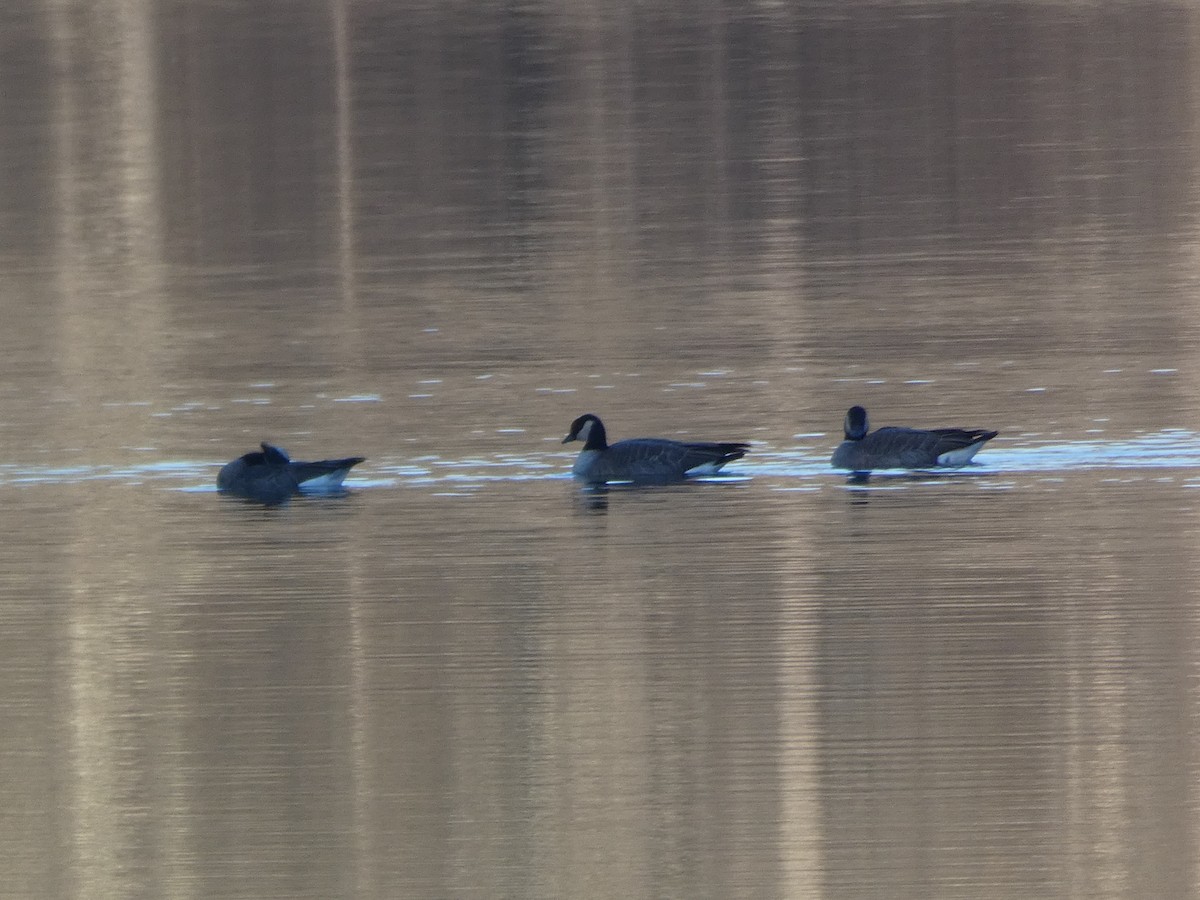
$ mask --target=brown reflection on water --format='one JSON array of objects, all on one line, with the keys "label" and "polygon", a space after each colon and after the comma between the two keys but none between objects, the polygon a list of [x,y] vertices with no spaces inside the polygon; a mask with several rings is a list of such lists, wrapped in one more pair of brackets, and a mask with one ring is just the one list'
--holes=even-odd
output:
[{"label": "brown reflection on water", "polygon": [[365,453],[371,489],[271,510],[129,478],[25,481],[0,468],[5,809],[0,825],[6,885],[19,896],[1188,896],[1195,892],[1193,494],[1186,472],[975,478],[848,491],[832,476],[796,486],[774,477],[583,499],[566,480],[416,484],[396,470],[558,452],[563,427],[584,408],[602,411],[615,433],[753,438],[757,451],[831,446],[845,406],[866,401],[882,422],[997,426],[1007,441],[1117,437],[1197,425],[1195,11],[1173,2],[1076,9],[1058,4],[565,9],[551,5],[104,3],[3,11],[5,97],[0,418],[0,463],[18,472],[186,460],[204,469],[273,438],[299,454]]},{"label": "brown reflection on water", "polygon": [[[49,304],[58,314],[48,355],[57,369],[54,377],[62,397],[80,417],[92,417],[83,430],[99,426],[106,400],[137,399],[162,377],[155,352],[164,326],[162,208],[157,157],[160,150],[155,111],[156,89],[152,24],[144,5],[113,3],[74,11],[57,4],[50,6],[51,50],[61,78],[55,81],[55,104],[49,116],[53,135],[53,207],[56,212],[56,237],[52,258],[55,297]],[[144,416],[136,410],[112,423],[135,446],[137,431],[145,431]]]},{"label": "brown reflection on water", "polygon": [[[766,629],[750,620],[729,658],[713,653],[711,629],[730,616],[742,623],[757,583],[747,583],[740,616],[722,611],[731,602],[682,560],[639,577],[621,561],[673,508],[655,497],[624,496],[602,517],[576,518],[557,485],[525,495],[539,511],[519,523],[491,517],[492,507],[472,505],[474,555],[461,559],[459,543],[444,540],[465,524],[454,514],[433,538],[436,553],[376,566],[366,590],[401,590],[394,603],[373,605],[366,673],[372,684],[368,750],[381,783],[409,786],[395,794],[373,794],[367,802],[368,833],[390,848],[396,866],[418,885],[450,884],[454,893],[504,884],[544,895],[560,895],[585,882],[597,893],[734,882],[775,866],[777,798],[753,775],[759,764],[745,758],[745,747],[776,730],[772,720],[756,722],[737,711],[739,695],[775,694],[771,652],[758,661],[742,653]],[[732,778],[722,758],[748,765],[746,776]],[[378,877],[395,878],[396,870],[373,861]],[[593,553],[587,545],[602,533],[612,538]],[[388,530],[407,535],[408,525],[390,521]],[[679,604],[678,589],[685,590],[693,605]],[[704,498],[678,497],[687,509]],[[429,502],[414,497],[416,516]],[[660,814],[677,825],[664,829]]]},{"label": "brown reflection on water", "polygon": [[[161,377],[156,350],[163,326],[162,198],[159,185],[153,26],[145,4],[104,3],[88,7],[49,6],[49,50],[59,76],[53,83],[51,174],[55,220],[50,308],[58,314],[47,355],[55,369],[47,382],[79,439],[88,444],[98,434],[110,433],[125,448],[144,446],[151,440],[142,402]],[[157,595],[153,561],[163,557],[156,524],[140,516],[132,496],[114,504],[109,497],[76,505],[67,527],[53,535],[53,542],[67,548],[60,562],[65,580],[61,594],[31,583],[37,598],[54,606],[56,638],[46,645],[56,679],[53,709],[58,720],[45,747],[58,785],[54,863],[47,867],[65,895],[76,890],[106,897],[136,884],[149,894],[177,873],[160,861],[181,859],[188,843],[169,822],[145,813],[154,795],[177,800],[171,770],[157,765],[174,738],[160,717],[159,697],[151,687],[163,673],[151,643],[156,616],[150,599]]]},{"label": "brown reflection on water", "polygon": [[[1196,826],[1190,807],[1168,799],[1194,795],[1190,776],[1192,700],[1185,697],[1195,620],[1181,585],[1190,577],[1190,537],[1174,541],[1170,563],[1143,559],[1136,534],[1162,533],[1153,520],[1174,504],[1174,489],[1162,485],[1150,493],[1100,477],[1079,505],[1064,510],[1055,494],[973,494],[964,506],[961,492],[943,491],[939,496],[877,493],[834,512],[820,529],[831,537],[818,563],[838,601],[822,612],[821,790],[830,896],[926,896],[952,893],[955,883],[987,884],[989,896],[1026,896],[1031,889],[1055,896],[1188,895],[1194,876],[1188,842]],[[1130,807],[1145,803],[1173,812],[1134,825]],[[1126,527],[1111,531],[1097,521],[1111,507],[1128,511]],[[964,519],[981,516],[995,522],[982,542]],[[889,872],[886,885],[869,873]],[[914,515],[929,523],[913,530]]]}]

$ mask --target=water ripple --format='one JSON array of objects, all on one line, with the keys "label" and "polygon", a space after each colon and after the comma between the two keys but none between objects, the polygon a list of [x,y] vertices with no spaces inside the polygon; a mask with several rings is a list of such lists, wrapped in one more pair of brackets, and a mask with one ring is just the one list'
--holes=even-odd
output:
[{"label": "water ripple", "polygon": [[[1200,469],[1200,434],[1178,428],[1116,440],[1032,441],[1023,445],[993,445],[985,449],[971,466],[947,472],[976,476],[1057,473],[1101,469],[1124,470]],[[364,466],[345,486],[357,489],[393,488],[399,485],[482,485],[488,483],[569,478],[574,453],[553,452],[520,456],[509,453],[452,459],[428,455],[408,460],[385,460]],[[133,465],[80,464],[50,465],[0,464],[0,485],[70,484],[88,481],[111,481],[129,484],[185,482],[177,490],[210,491],[221,462],[167,460]],[[829,447],[778,450],[759,445],[750,456],[723,472],[715,479],[766,477],[807,481],[843,475],[829,466]],[[796,484],[794,490],[813,489],[815,484]]]}]

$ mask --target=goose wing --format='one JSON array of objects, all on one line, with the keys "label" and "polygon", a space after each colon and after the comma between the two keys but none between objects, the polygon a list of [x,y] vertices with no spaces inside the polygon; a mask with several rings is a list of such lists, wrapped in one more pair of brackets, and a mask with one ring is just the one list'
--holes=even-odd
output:
[{"label": "goose wing", "polygon": [[935,429],[932,433],[939,436],[941,446],[946,450],[961,449],[976,443],[989,440],[997,436],[997,431],[981,429],[970,429],[948,428],[946,429]]},{"label": "goose wing", "polygon": [[338,487],[346,475],[353,466],[366,460],[362,457],[351,457],[347,458],[304,462],[297,461],[289,463],[288,470],[297,485],[303,485],[320,479],[322,485],[329,487]]},{"label": "goose wing", "polygon": [[742,458],[750,449],[748,444],[737,442],[694,442],[681,444],[681,467],[685,473],[703,466],[712,466],[714,470],[732,461]]},{"label": "goose wing", "polygon": [[749,450],[749,445],[741,443],[687,443],[665,439],[639,438],[622,441],[610,446],[605,453],[604,467],[612,478],[643,478],[647,479],[682,478],[689,472],[702,466],[710,466],[715,470],[726,463],[742,457]]},{"label": "goose wing", "polygon": [[863,450],[871,455],[887,461],[888,466],[911,468],[925,467],[938,465],[942,455],[964,451],[976,444],[980,444],[996,436],[996,432],[979,429],[962,429],[954,428],[926,430],[897,427],[883,427],[863,438]]}]

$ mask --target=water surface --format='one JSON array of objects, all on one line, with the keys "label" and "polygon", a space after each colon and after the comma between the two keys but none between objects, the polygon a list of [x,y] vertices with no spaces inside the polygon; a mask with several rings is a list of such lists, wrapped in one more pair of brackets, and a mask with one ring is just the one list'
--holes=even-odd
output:
[{"label": "water surface", "polygon": [[[684,8],[673,3],[582,12],[549,5],[102,3],[83,9],[38,4],[2,12],[1,97],[0,356],[0,874],[13,897],[1194,897],[1197,887],[1195,571],[1200,450],[1197,371],[1196,16],[1188,5],[1157,1],[1096,10],[1049,3]],[[649,489],[583,490],[569,478],[568,424],[585,410],[601,414],[613,439],[643,435],[752,442],[753,452],[720,477]],[[999,429],[972,467],[953,473],[879,473],[862,483],[828,468],[845,409],[861,402],[876,423]],[[365,455],[344,493],[265,508],[216,493],[217,468],[268,439],[300,458]]]}]

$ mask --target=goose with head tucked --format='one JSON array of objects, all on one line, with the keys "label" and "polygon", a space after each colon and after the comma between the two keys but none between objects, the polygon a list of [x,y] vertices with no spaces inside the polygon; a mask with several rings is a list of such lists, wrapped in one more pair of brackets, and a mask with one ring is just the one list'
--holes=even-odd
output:
[{"label": "goose with head tucked", "polygon": [[562,443],[578,440],[584,443],[573,467],[573,475],[589,483],[603,483],[611,481],[656,482],[680,481],[690,476],[716,473],[727,463],[742,458],[749,450],[751,445],[741,442],[688,442],[659,438],[632,438],[608,445],[604,424],[595,414],[587,413],[575,419]]},{"label": "goose with head tucked", "polygon": [[845,440],[834,451],[831,462],[833,467],[858,472],[866,472],[876,469],[912,469],[957,468],[967,465],[981,448],[999,433],[992,430],[952,428],[925,430],[903,427],[882,427],[870,433],[867,412],[862,406],[852,406],[845,415],[844,425]]},{"label": "goose with head tucked", "polygon": [[339,490],[350,468],[364,461],[364,457],[354,457],[315,461],[291,461],[284,449],[263,442],[260,450],[248,453],[224,465],[217,475],[217,487],[222,492],[270,505],[279,504],[296,494],[304,492],[327,492]]}]

